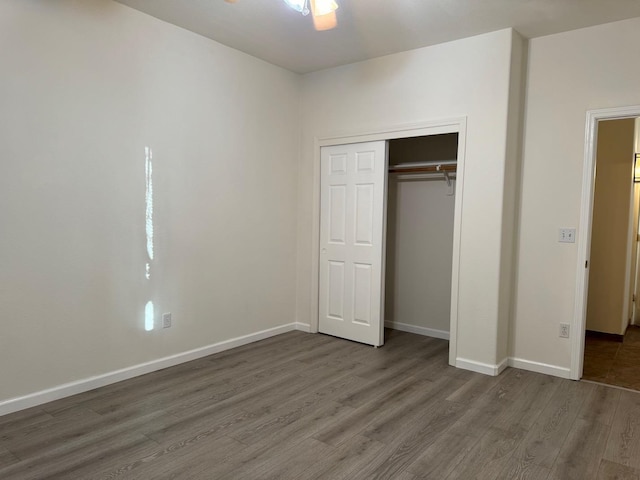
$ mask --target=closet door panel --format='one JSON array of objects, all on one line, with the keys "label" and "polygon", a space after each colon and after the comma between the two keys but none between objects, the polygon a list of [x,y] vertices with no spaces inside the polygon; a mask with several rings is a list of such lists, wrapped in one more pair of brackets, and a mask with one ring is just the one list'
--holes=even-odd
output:
[{"label": "closet door panel", "polygon": [[371,321],[372,268],[371,265],[355,263],[354,266],[354,306],[353,321],[362,325],[370,326]]},{"label": "closet door panel", "polygon": [[346,209],[346,185],[332,185],[330,188],[330,215],[329,242],[332,243],[344,244],[346,242],[345,235]]},{"label": "closet door panel", "polygon": [[320,332],[376,346],[382,345],[384,323],[382,318],[384,234],[387,156],[386,141],[321,148],[321,192],[319,324]]},{"label": "closet door panel", "polygon": [[329,261],[327,265],[329,270],[328,275],[328,279],[327,292],[328,290],[327,300],[328,304],[327,309],[327,316],[333,319],[342,321],[344,318],[344,302],[345,270],[344,262]]},{"label": "closet door panel", "polygon": [[372,246],[373,244],[374,196],[374,184],[359,184],[355,186],[356,190],[355,227],[355,244],[363,246]]}]

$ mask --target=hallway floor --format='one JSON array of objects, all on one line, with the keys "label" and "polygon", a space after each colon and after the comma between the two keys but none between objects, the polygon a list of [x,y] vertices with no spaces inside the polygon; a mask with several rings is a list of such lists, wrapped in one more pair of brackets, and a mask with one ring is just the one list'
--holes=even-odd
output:
[{"label": "hallway floor", "polygon": [[583,379],[632,389],[640,391],[640,326],[629,326],[622,342],[612,339],[595,336],[587,335],[585,343],[585,351]]}]

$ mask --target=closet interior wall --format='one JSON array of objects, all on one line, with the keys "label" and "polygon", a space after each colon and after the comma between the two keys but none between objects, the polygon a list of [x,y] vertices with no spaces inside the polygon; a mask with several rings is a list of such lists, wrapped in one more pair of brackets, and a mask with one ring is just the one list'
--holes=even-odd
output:
[{"label": "closet interior wall", "polygon": [[[385,299],[385,322],[388,327],[411,331],[441,338],[448,338],[450,326],[451,289],[454,216],[454,195],[443,175],[436,174],[431,178],[413,177],[390,173],[388,179]],[[389,140],[389,166],[412,163],[457,161],[458,133]]]}]

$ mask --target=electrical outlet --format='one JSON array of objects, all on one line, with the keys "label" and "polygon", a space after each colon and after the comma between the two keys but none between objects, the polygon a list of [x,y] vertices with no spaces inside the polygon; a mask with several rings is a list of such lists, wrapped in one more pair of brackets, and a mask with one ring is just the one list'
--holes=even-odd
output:
[{"label": "electrical outlet", "polygon": [[163,328],[170,328],[172,324],[172,315],[169,311],[169,313],[163,313],[162,316],[162,320]]},{"label": "electrical outlet", "polygon": [[558,241],[562,243],[575,243],[576,233],[576,229],[572,228],[562,228],[560,229],[559,230],[559,236]]},{"label": "electrical outlet", "polygon": [[566,323],[560,323],[560,335],[558,335],[562,338],[569,338],[570,336],[570,325]]}]

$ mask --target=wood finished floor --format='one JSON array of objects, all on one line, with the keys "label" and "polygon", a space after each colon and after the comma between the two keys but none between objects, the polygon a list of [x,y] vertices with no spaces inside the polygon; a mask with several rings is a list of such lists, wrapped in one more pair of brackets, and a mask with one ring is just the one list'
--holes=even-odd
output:
[{"label": "wood finished floor", "polygon": [[609,337],[587,333],[585,342],[583,379],[609,384],[640,391],[640,326],[629,326],[625,334],[622,342],[616,340]]},{"label": "wood finished floor", "polygon": [[0,479],[333,479],[465,479],[640,479],[640,394],[589,383],[570,381],[510,368],[499,377],[490,377],[448,367],[446,341],[389,330],[386,346],[377,349],[330,337],[293,332],[0,418]]}]

